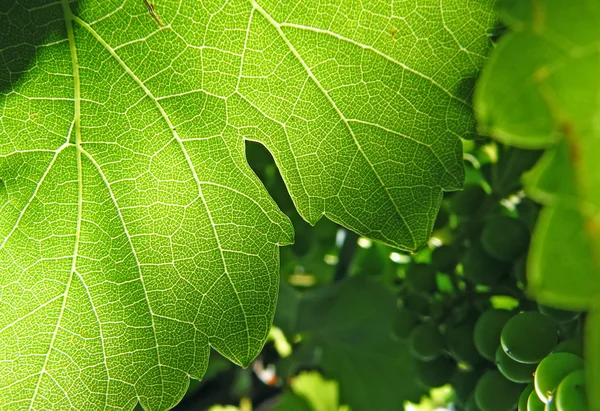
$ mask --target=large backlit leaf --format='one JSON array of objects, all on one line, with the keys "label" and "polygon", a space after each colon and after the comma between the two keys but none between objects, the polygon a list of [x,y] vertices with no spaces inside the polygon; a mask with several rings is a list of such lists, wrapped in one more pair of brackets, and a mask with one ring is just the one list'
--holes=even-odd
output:
[{"label": "large backlit leaf", "polygon": [[385,2],[373,1],[314,1],[122,0],[1,0],[0,5],[0,401],[4,409],[132,409],[138,400],[147,409],[168,409],[184,395],[189,377],[202,378],[211,346],[235,362],[246,366],[257,354],[265,341],[274,310],[277,290],[278,246],[292,242],[293,229],[245,162],[244,140],[258,140],[272,152],[300,215],[312,224],[324,215],[365,235],[408,250],[419,247],[430,233],[443,190],[457,190],[463,182],[460,137],[472,136],[474,124],[469,105],[472,82],[489,48],[488,30],[493,23],[492,0]]}]

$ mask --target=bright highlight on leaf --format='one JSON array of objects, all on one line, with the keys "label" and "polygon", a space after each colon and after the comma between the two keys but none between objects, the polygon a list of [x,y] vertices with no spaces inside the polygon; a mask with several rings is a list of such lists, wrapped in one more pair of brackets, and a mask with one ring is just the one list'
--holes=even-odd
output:
[{"label": "bright highlight on leaf", "polygon": [[169,409],[184,395],[189,377],[201,378],[206,368],[210,346],[242,366],[249,364],[262,348],[272,320],[278,286],[278,247],[293,242],[293,228],[246,163],[243,141],[258,140],[272,152],[300,215],[313,224],[323,215],[366,236],[404,249],[415,250],[428,239],[443,191],[461,188],[463,176],[460,140],[475,134],[470,102],[472,81],[481,67],[490,44],[487,34],[494,20],[490,1],[387,3],[372,1],[181,1],[3,0],[0,5],[0,290],[0,397],[6,409],[132,409],[138,400],[147,409]]}]

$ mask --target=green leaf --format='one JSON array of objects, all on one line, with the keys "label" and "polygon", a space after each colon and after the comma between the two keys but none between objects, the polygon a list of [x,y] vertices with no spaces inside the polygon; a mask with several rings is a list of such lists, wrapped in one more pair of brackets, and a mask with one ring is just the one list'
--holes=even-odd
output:
[{"label": "green leaf", "polygon": [[600,313],[598,304],[594,304],[594,306],[587,317],[586,321],[585,338],[585,350],[584,354],[586,362],[586,366],[585,370],[586,376],[586,388],[590,410],[594,410],[600,408],[600,391],[596,389],[600,383],[600,350],[597,348],[600,347]]},{"label": "green leaf", "polygon": [[595,46],[600,39],[600,3],[590,0],[578,0],[567,2],[556,0],[525,2],[506,0],[501,3],[501,13],[513,32],[505,36],[491,56],[478,84],[475,106],[483,131],[503,142],[525,148],[554,146],[562,138],[568,143],[569,160],[575,170],[573,183],[585,214],[597,224],[600,219],[600,166],[596,158],[600,150],[600,135],[597,124],[600,114],[597,98],[600,87],[600,80],[596,74],[600,69],[599,51]]},{"label": "green leaf", "polygon": [[[357,410],[394,410],[405,400],[418,402],[423,390],[416,385],[412,360],[406,343],[395,340],[392,336],[392,324],[397,307],[395,298],[384,286],[367,277],[354,277],[327,287],[296,295],[299,302],[280,301],[279,306],[297,307],[294,333],[302,335],[302,349],[293,351],[292,357],[305,354],[309,350],[316,354],[315,364],[323,368],[326,377],[337,379],[340,387],[340,401]],[[290,324],[290,316],[293,310],[286,309],[287,315],[278,317]],[[287,362],[294,360],[286,358]]]},{"label": "green leaf", "polygon": [[585,310],[600,289],[600,207],[600,132],[597,126],[600,116],[597,96],[600,91],[600,52],[596,46],[600,38],[600,3],[589,0],[577,0],[566,2],[555,0],[525,2],[506,0],[501,2],[500,14],[512,31],[503,37],[494,51],[478,83],[475,99],[475,107],[483,131],[504,143],[526,148],[549,148],[525,182],[525,190],[531,198],[545,205],[533,234],[528,263],[529,291],[533,296],[550,305]]},{"label": "green leaf", "polygon": [[300,216],[313,224],[324,215],[359,233],[404,249],[417,249],[429,236],[443,191],[460,189],[463,178],[460,137],[474,136],[474,121],[469,103],[473,80],[483,63],[490,43],[487,33],[494,22],[491,0],[471,0],[457,3],[422,0],[417,4],[349,0],[332,2],[155,0],[93,1],[3,0],[0,5],[0,342],[0,397],[8,408],[63,409],[133,408],[139,400],[145,409],[169,409],[185,394],[189,377],[201,378],[206,369],[210,346],[240,365],[248,365],[263,347],[274,312],[278,281],[278,247],[293,242],[293,229],[247,164],[243,141],[260,141],[273,155]]},{"label": "green leaf", "polygon": [[[315,371],[301,373],[293,378],[291,382],[291,387],[292,391],[284,394],[281,402],[276,410],[286,411],[296,409],[300,410],[325,411],[338,411],[339,407],[338,390],[338,384],[334,381],[325,380],[319,373]],[[298,397],[304,399],[304,402],[297,400]]]},{"label": "green leaf", "polygon": [[288,391],[279,396],[277,404],[273,409],[275,411],[313,411],[312,407],[308,400],[303,396],[301,396],[291,391]]},{"label": "green leaf", "polygon": [[302,298],[302,293],[298,291],[284,280],[280,284],[277,306],[274,318],[273,323],[282,330],[285,335],[289,338],[293,336],[296,330],[300,307],[300,303]]},{"label": "green leaf", "polygon": [[229,405],[221,406],[223,405],[214,405],[207,410],[210,411],[239,411],[241,410],[237,407]]},{"label": "green leaf", "polygon": [[530,195],[547,205],[540,214],[534,232],[529,253],[527,273],[528,277],[528,290],[539,302],[569,309],[587,310],[600,294],[600,273],[593,246],[586,228],[586,222],[580,210],[574,182],[574,172],[569,159],[567,143],[563,141],[555,148],[548,150],[538,164],[525,178]]}]

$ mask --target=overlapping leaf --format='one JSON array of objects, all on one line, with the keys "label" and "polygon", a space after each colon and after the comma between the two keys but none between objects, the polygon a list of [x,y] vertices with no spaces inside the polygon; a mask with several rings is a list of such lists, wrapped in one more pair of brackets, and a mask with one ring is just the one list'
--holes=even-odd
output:
[{"label": "overlapping leaf", "polygon": [[546,206],[541,212],[532,241],[528,264],[529,289],[540,302],[568,308],[591,310],[586,327],[586,373],[591,410],[600,407],[600,398],[595,389],[600,381],[598,298],[600,294],[600,186],[600,128],[599,82],[600,58],[600,3],[592,0],[577,0],[566,2],[558,0],[538,0],[527,2],[503,1],[503,15],[514,31],[501,41],[480,81],[476,103],[476,107],[485,130],[501,141],[523,147],[548,147],[547,151],[525,180],[529,195]]},{"label": "overlapping leaf", "polygon": [[146,409],[168,409],[183,396],[189,376],[200,378],[205,371],[210,345],[239,364],[248,364],[262,348],[273,314],[277,290],[278,246],[292,242],[293,229],[245,162],[244,140],[258,140],[272,152],[300,215],[312,223],[325,216],[361,233],[402,248],[415,249],[428,237],[443,190],[459,189],[462,181],[460,138],[474,133],[469,104],[471,81],[482,64],[489,44],[487,33],[493,19],[491,0],[455,2],[298,1],[86,0],[2,0],[0,7],[0,400],[1,409],[131,409],[139,400]]},{"label": "overlapping leaf", "polygon": [[541,216],[532,240],[529,262],[530,291],[544,303],[577,309],[586,309],[600,290],[600,230],[600,164],[597,159],[600,152],[600,134],[598,126],[600,107],[598,103],[600,58],[598,46],[600,39],[600,3],[590,0],[563,1],[557,0],[539,0],[528,2],[506,0],[501,3],[501,14],[512,31],[501,40],[479,82],[475,105],[484,131],[502,142],[526,148],[550,148],[526,182],[526,189],[533,198],[547,205]]}]

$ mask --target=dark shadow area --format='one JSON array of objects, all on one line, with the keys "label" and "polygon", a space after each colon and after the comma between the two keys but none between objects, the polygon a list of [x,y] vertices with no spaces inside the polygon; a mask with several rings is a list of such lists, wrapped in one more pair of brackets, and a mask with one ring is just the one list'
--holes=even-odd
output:
[{"label": "dark shadow area", "polygon": [[262,182],[266,189],[282,211],[289,217],[293,224],[296,235],[294,244],[290,245],[295,255],[300,256],[305,255],[310,247],[309,239],[312,228],[298,213],[292,200],[282,177],[271,154],[262,144],[251,141],[246,141],[245,147],[247,160],[250,166]]},{"label": "dark shadow area", "polygon": [[297,212],[280,173],[270,152],[260,143],[246,140],[245,145],[246,157],[250,166],[263,183],[269,193],[284,213],[294,220],[295,216],[299,216]]},{"label": "dark shadow area", "polygon": [[498,23],[492,30],[492,31],[488,34],[493,43],[497,43],[501,38],[501,37],[509,31],[509,27],[506,25],[502,23]]},{"label": "dark shadow area", "polygon": [[[0,93],[6,93],[13,89],[21,77],[29,70],[33,63],[40,46],[49,41],[59,41],[66,38],[66,29],[61,2],[50,2],[46,0],[0,0]],[[76,2],[71,2],[71,7],[75,13]]]},{"label": "dark shadow area", "polygon": [[[278,397],[282,392],[281,384],[268,385],[258,377],[252,366],[246,369],[235,366],[226,359],[213,351],[210,360],[207,372],[202,381],[191,380],[188,392],[179,404],[172,409],[176,411],[202,411],[207,410],[216,404],[238,406],[242,398],[248,398],[252,403],[254,409],[262,404],[273,402],[277,403]],[[276,363],[280,358],[272,343],[267,343],[257,361],[264,365]]]}]

